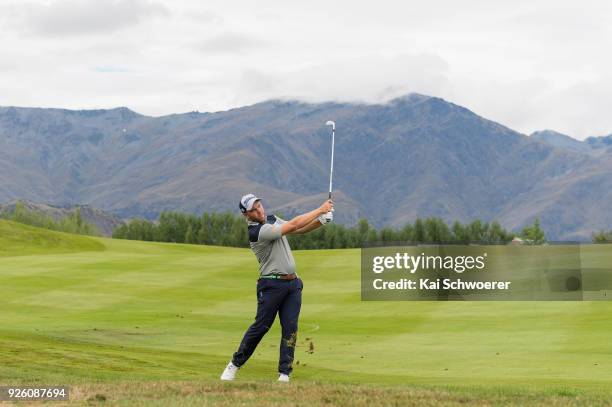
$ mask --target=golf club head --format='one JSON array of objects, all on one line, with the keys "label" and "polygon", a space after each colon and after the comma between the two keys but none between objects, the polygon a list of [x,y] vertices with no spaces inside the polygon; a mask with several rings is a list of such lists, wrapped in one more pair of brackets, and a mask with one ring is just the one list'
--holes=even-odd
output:
[{"label": "golf club head", "polygon": [[332,126],[332,130],[335,130],[335,122],[330,120],[326,122],[326,125],[331,126]]}]

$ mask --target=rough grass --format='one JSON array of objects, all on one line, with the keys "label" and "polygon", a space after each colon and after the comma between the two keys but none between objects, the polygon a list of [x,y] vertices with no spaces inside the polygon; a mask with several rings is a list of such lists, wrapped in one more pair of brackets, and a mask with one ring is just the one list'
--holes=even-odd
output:
[{"label": "rough grass", "polygon": [[316,382],[283,384],[277,383],[248,382],[236,383],[168,381],[151,381],[147,382],[127,381],[109,383],[85,384],[70,386],[70,402],[52,402],[57,406],[71,405],[164,406],[282,406],[352,406],[359,407],[382,406],[517,406],[536,405],[559,406],[583,406],[587,405],[608,406],[612,405],[608,396],[562,389],[551,389],[535,392],[530,390],[512,391],[502,388],[431,388],[424,386],[404,386],[328,384]]}]

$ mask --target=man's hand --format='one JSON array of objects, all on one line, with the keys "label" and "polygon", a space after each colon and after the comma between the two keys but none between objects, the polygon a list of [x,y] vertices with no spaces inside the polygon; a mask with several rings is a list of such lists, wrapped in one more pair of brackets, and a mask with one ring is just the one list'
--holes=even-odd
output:
[{"label": "man's hand", "polygon": [[333,212],[331,211],[328,212],[318,217],[319,222],[323,225],[325,225],[332,222],[333,220]]},{"label": "man's hand", "polygon": [[328,212],[325,214],[325,218],[327,221],[327,223],[331,223],[333,220],[333,207],[332,210]]},{"label": "man's hand", "polygon": [[333,202],[330,198],[327,201],[323,203],[319,209],[323,212],[321,214],[318,218],[319,222],[323,225],[325,225],[332,222],[333,220],[333,212],[334,208],[333,206]]},{"label": "man's hand", "polygon": [[327,199],[319,208],[319,210],[321,215],[329,213],[334,210],[333,209],[334,205],[332,200],[331,199]]}]

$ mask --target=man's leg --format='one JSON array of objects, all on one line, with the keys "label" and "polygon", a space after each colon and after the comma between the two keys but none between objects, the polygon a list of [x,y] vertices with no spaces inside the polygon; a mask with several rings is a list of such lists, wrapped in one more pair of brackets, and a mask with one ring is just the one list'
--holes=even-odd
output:
[{"label": "man's leg", "polygon": [[257,312],[254,323],[248,328],[238,349],[233,355],[232,362],[235,366],[240,367],[250,358],[259,343],[263,337],[269,330],[273,323],[285,293],[284,287],[280,286],[276,280],[260,279],[257,285],[257,302],[258,300]]},{"label": "man's leg", "polygon": [[279,316],[282,327],[282,336],[280,346],[279,373],[289,375],[292,371],[292,363],[294,358],[295,348],[297,340],[298,320],[301,307],[301,299],[303,284],[301,279],[296,279],[289,282],[289,292],[280,305],[279,310]]}]

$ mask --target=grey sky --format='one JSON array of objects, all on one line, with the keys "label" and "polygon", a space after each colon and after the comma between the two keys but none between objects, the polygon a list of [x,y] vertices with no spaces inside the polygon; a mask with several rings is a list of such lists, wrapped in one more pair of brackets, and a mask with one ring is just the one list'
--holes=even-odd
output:
[{"label": "grey sky", "polygon": [[158,115],[196,110],[217,111],[278,97],[315,101],[325,100],[382,102],[411,91],[442,97],[524,133],[549,128],[581,138],[612,133],[612,72],[612,3],[605,1],[440,1],[288,1],[243,1],[81,0],[18,1],[0,0],[0,105],[88,108],[124,106],[145,114]]}]

